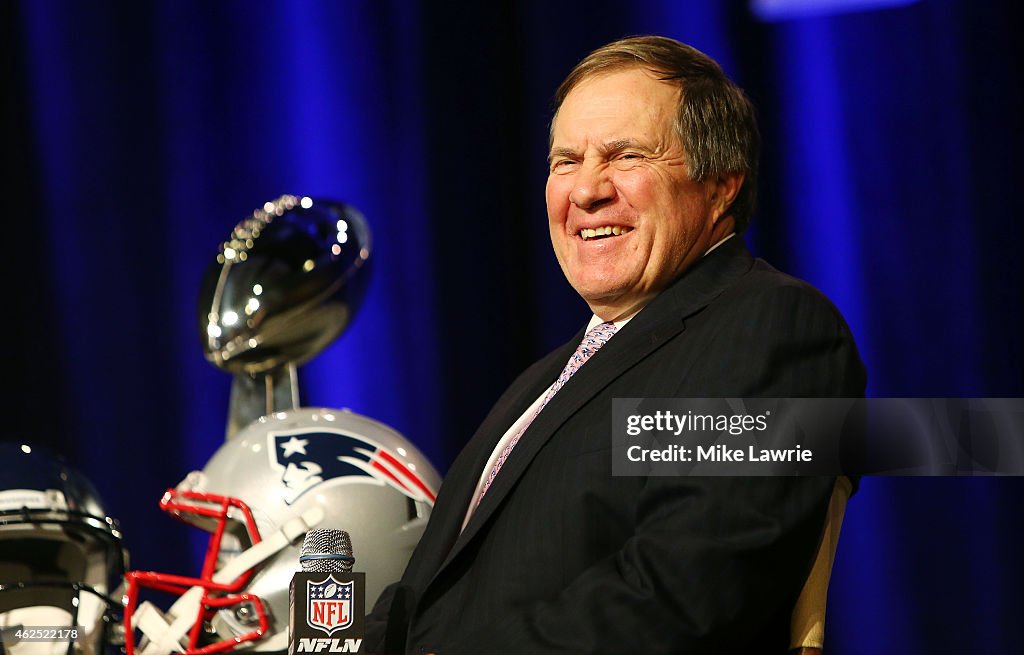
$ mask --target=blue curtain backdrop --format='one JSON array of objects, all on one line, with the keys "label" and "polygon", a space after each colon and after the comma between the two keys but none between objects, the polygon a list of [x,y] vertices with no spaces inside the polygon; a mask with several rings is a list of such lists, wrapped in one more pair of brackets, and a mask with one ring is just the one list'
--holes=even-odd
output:
[{"label": "blue curtain backdrop", "polygon": [[[686,41],[716,57],[759,106],[765,142],[760,208],[747,240],[758,255],[824,289],[849,320],[869,368],[871,396],[1023,396],[1021,221],[1014,206],[1024,176],[1020,23],[1010,0],[826,1],[571,3],[251,2],[3,2],[5,208],[3,252],[8,393],[3,438],[32,440],[63,452],[92,478],[125,528],[135,567],[183,570],[193,564],[188,529],[162,515],[155,506],[163,490],[206,461],[222,441],[230,379],[202,360],[194,313],[200,275],[235,222],[264,201],[288,192],[350,201],[367,215],[376,237],[374,278],[364,307],[347,334],[302,371],[305,404],[347,407],[389,423],[410,437],[443,472],[499,394],[519,371],[580,328],[589,313],[562,278],[547,242],[543,196],[547,126],[553,89],[571,66],[593,47],[627,34],[660,33]],[[831,653],[1017,652],[1024,566],[1016,553],[1024,534],[1020,479],[866,479],[849,507],[831,590],[827,645]]]}]

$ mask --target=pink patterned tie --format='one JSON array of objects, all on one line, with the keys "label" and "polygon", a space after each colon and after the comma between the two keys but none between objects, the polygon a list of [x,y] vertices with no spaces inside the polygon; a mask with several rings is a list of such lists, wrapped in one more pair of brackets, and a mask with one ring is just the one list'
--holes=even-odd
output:
[{"label": "pink patterned tie", "polygon": [[484,484],[477,502],[477,507],[491,485],[500,469],[521,437],[551,399],[582,366],[597,351],[614,335],[618,328],[612,322],[605,322],[595,326],[588,331],[558,378],[548,391],[540,404],[529,420],[524,423],[501,453],[490,472]]}]

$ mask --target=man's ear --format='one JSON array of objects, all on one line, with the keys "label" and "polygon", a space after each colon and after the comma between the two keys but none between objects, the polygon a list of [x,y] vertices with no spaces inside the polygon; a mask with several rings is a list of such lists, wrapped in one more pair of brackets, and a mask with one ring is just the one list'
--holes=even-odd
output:
[{"label": "man's ear", "polygon": [[745,176],[744,172],[728,172],[720,175],[709,181],[709,188],[711,204],[711,213],[714,223],[718,223],[721,218],[727,214],[744,182]]}]

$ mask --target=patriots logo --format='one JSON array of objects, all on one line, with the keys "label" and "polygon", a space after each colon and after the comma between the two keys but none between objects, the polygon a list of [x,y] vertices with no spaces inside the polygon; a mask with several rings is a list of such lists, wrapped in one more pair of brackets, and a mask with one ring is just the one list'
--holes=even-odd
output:
[{"label": "patriots logo", "polygon": [[268,434],[271,465],[280,471],[286,490],[284,501],[290,505],[306,492],[326,482],[388,485],[415,500],[433,503],[437,494],[412,470],[393,453],[370,439],[322,429],[317,431],[297,430]]}]

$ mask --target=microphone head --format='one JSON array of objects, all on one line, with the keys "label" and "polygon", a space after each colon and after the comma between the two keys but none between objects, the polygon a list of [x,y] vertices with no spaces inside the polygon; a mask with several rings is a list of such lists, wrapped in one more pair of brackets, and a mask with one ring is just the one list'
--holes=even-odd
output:
[{"label": "microphone head", "polygon": [[350,536],[346,531],[333,529],[315,529],[307,532],[301,548],[299,561],[303,571],[311,573],[346,573],[351,572],[355,561]]}]

